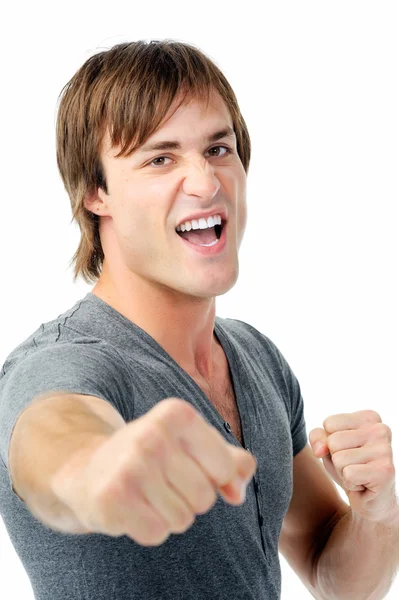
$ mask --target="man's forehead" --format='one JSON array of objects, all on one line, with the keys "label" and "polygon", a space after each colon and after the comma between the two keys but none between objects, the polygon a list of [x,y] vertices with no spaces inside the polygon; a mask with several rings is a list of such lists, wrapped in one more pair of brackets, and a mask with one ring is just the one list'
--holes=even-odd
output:
[{"label": "man's forehead", "polygon": [[[182,150],[186,146],[191,147],[197,144],[201,145],[215,142],[224,139],[229,140],[231,144],[236,141],[236,135],[232,126],[221,119],[212,124],[203,122],[201,126],[195,133],[188,131],[186,136],[173,131],[173,127],[169,128],[168,132],[160,130],[155,131],[142,145],[136,148],[132,154],[139,156],[158,151]],[[119,151],[122,145],[112,147],[109,131],[107,130],[103,143],[104,153],[110,156],[115,156]]]},{"label": "man's forehead", "polygon": [[[195,131],[188,131],[186,136],[176,131],[176,127],[173,122],[173,117],[188,106],[195,106],[205,116],[206,104],[205,100],[193,97],[187,98],[184,103],[179,106],[180,97],[175,98],[168,112],[157,128],[139,147],[135,148],[133,154],[144,154],[156,150],[181,149],[185,144],[185,139],[190,143],[207,143],[220,140],[225,137],[235,140],[236,136],[234,131],[232,118],[229,109],[219,94],[214,92],[210,96],[208,106],[208,118],[199,118],[199,124]],[[117,155],[122,145],[112,146],[110,132],[107,126],[101,145],[102,152],[110,156]]]}]

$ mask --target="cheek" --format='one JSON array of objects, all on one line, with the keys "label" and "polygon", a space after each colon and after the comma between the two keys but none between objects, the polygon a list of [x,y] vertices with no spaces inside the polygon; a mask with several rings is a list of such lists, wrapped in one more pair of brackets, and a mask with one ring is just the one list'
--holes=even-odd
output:
[{"label": "cheek", "polygon": [[247,220],[247,212],[246,189],[246,177],[244,169],[243,174],[240,180],[238,185],[236,199],[237,197],[237,232],[240,244],[243,237],[246,226]]},{"label": "cheek", "polygon": [[151,221],[150,216],[153,211],[151,203],[151,197],[139,183],[135,181],[126,181],[124,186],[121,186],[118,192],[118,200],[114,203],[116,204],[115,217],[119,231],[123,232],[123,234],[130,237],[133,233],[140,235],[140,231],[144,233],[146,229]]},{"label": "cheek", "polygon": [[138,257],[143,257],[150,253],[152,254],[159,245],[164,243],[164,225],[159,221],[162,217],[160,207],[157,208],[154,203],[150,203],[148,196],[145,201],[139,201],[135,198],[125,202],[125,206],[118,212],[118,221],[117,226],[119,235],[125,248],[132,252]]},{"label": "cheek", "polygon": [[237,230],[238,244],[240,245],[242,241],[246,227],[247,219],[247,207],[245,193],[241,197],[238,202],[237,213],[237,219],[238,221],[237,226]]}]

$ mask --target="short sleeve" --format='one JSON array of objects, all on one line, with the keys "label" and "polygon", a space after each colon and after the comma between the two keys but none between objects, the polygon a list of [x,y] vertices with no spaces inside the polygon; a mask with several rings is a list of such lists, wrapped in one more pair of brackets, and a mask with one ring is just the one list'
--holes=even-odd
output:
[{"label": "short sleeve", "polygon": [[108,402],[126,419],[126,403],[131,391],[130,378],[124,361],[112,347],[102,340],[80,338],[79,340],[53,343],[30,350],[25,356],[11,363],[9,368],[2,371],[0,382],[0,456],[7,469],[9,468],[8,456],[11,436],[18,417],[36,396],[49,392],[62,391],[97,396]]},{"label": "short sleeve", "polygon": [[281,366],[285,389],[289,400],[288,405],[290,416],[291,438],[292,436],[293,457],[306,446],[307,440],[306,423],[304,413],[304,403],[299,382],[289,364],[275,344],[268,338],[264,336],[277,355]]}]

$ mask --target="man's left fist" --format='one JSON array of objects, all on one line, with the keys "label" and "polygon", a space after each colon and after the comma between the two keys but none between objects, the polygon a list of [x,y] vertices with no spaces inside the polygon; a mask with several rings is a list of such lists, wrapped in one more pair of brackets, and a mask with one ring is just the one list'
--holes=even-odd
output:
[{"label": "man's left fist", "polygon": [[399,505],[395,490],[395,468],[393,463],[392,440],[392,430],[383,423],[379,414],[371,410],[363,410],[358,412],[333,415],[324,420],[322,428],[313,429],[308,436],[315,456],[322,459],[326,469],[335,482],[345,490],[353,512],[370,521],[386,523],[392,518],[396,518],[399,512]]}]

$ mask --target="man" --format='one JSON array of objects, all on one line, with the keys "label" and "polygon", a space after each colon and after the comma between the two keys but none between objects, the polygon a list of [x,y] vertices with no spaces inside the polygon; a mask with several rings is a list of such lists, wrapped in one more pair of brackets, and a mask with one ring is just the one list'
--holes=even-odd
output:
[{"label": "man", "polygon": [[[163,42],[121,44],[86,61],[64,90],[57,121],[57,162],[82,234],[75,257],[75,275],[96,283],[92,291],[62,315],[42,326],[10,354],[3,366],[0,384],[1,436],[1,512],[12,541],[26,569],[37,597],[120,599],[150,598],[275,599],[281,597],[279,550],[315,598],[384,598],[398,563],[398,507],[395,492],[390,430],[373,410],[332,416],[309,435],[313,449],[308,445],[299,384],[287,362],[270,339],[245,322],[216,317],[215,298],[231,289],[238,277],[238,253],[246,225],[246,180],[250,156],[249,136],[232,89],[217,67],[199,51],[185,43]],[[329,475],[346,490],[351,506],[342,501]],[[315,457],[322,457],[328,475]]]}]

